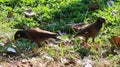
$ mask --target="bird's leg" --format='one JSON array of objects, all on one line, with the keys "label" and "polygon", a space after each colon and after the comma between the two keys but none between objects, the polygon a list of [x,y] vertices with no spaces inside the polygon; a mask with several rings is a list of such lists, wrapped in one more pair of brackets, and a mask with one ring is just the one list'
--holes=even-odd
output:
[{"label": "bird's leg", "polygon": [[44,45],[48,46],[49,44],[49,43],[46,39],[45,43],[47,44]]},{"label": "bird's leg", "polygon": [[39,47],[34,48],[32,51],[32,53],[36,53],[41,46],[42,45],[38,42],[36,42],[38,46]]},{"label": "bird's leg", "polygon": [[46,39],[45,44],[46,42],[45,47],[45,49],[48,50],[49,44],[49,43]]},{"label": "bird's leg", "polygon": [[41,45],[39,41],[37,44],[39,48],[42,47],[42,43]]},{"label": "bird's leg", "polygon": [[32,51],[32,53],[36,53],[37,52],[39,48],[34,48]]},{"label": "bird's leg", "polygon": [[90,46],[87,42],[88,39],[86,37],[84,43],[87,47],[88,48],[90,48]]},{"label": "bird's leg", "polygon": [[95,48],[98,49],[98,46],[97,45],[94,41],[95,38],[93,38],[92,41]]}]

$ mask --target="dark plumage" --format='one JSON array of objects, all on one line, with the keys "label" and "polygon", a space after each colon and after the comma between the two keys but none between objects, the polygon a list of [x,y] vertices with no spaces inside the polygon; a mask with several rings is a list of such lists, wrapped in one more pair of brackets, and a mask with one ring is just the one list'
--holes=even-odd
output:
[{"label": "dark plumage", "polygon": [[[102,24],[107,21],[102,17],[99,17],[96,21],[95,23],[89,24],[89,25],[82,28],[80,30],[74,37],[79,36],[83,37],[85,40],[84,44],[85,43],[89,48],[89,45],[87,43],[88,37],[89,39],[91,36],[92,40],[93,44],[94,42],[94,40],[96,36],[97,36],[99,32],[102,27]],[[98,48],[97,45],[94,44],[95,47]]]},{"label": "dark plumage", "polygon": [[16,40],[20,38],[23,38],[31,40],[31,41],[36,43],[36,45],[37,43],[39,47],[41,47],[40,42],[44,41],[48,44],[47,40],[51,38],[55,39],[59,39],[57,38],[57,34],[47,31],[39,29],[40,28],[31,28],[33,29],[23,30],[19,30],[15,33],[14,38]]}]

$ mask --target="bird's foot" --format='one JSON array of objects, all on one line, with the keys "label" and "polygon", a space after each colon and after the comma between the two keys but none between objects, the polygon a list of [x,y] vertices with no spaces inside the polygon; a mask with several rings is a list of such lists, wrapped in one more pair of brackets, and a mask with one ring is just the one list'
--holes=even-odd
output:
[{"label": "bird's foot", "polygon": [[85,44],[88,49],[92,48],[91,47],[90,44],[86,43]]},{"label": "bird's foot", "polygon": [[87,47],[89,49],[92,47],[88,44]]},{"label": "bird's foot", "polygon": [[98,47],[96,43],[93,43],[93,44],[96,49],[97,51],[98,49]]},{"label": "bird's foot", "polygon": [[45,51],[48,51],[49,47],[49,44],[45,44]]},{"label": "bird's foot", "polygon": [[45,51],[48,51],[48,47],[50,46],[45,46]]}]

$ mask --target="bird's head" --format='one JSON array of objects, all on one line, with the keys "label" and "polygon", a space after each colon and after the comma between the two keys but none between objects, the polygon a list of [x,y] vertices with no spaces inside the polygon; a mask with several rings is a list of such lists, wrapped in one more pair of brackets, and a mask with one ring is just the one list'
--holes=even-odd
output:
[{"label": "bird's head", "polygon": [[108,23],[106,19],[105,18],[101,16],[102,17],[98,17],[98,21],[104,23]]},{"label": "bird's head", "polygon": [[16,40],[20,38],[25,38],[25,30],[19,30],[15,33],[14,38],[14,40]]},{"label": "bird's head", "polygon": [[101,22],[106,22],[106,19],[104,17],[100,17],[97,19]]}]

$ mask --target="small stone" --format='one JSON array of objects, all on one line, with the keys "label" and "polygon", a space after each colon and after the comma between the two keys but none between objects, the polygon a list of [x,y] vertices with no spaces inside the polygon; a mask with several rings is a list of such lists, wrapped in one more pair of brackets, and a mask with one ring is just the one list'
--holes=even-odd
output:
[{"label": "small stone", "polygon": [[17,53],[15,52],[17,51],[13,48],[10,47],[6,50],[9,52]]},{"label": "small stone", "polygon": [[109,7],[112,7],[114,3],[113,1],[108,1],[107,4]]},{"label": "small stone", "polygon": [[25,59],[23,59],[22,62],[22,64],[27,64],[29,62]]}]

